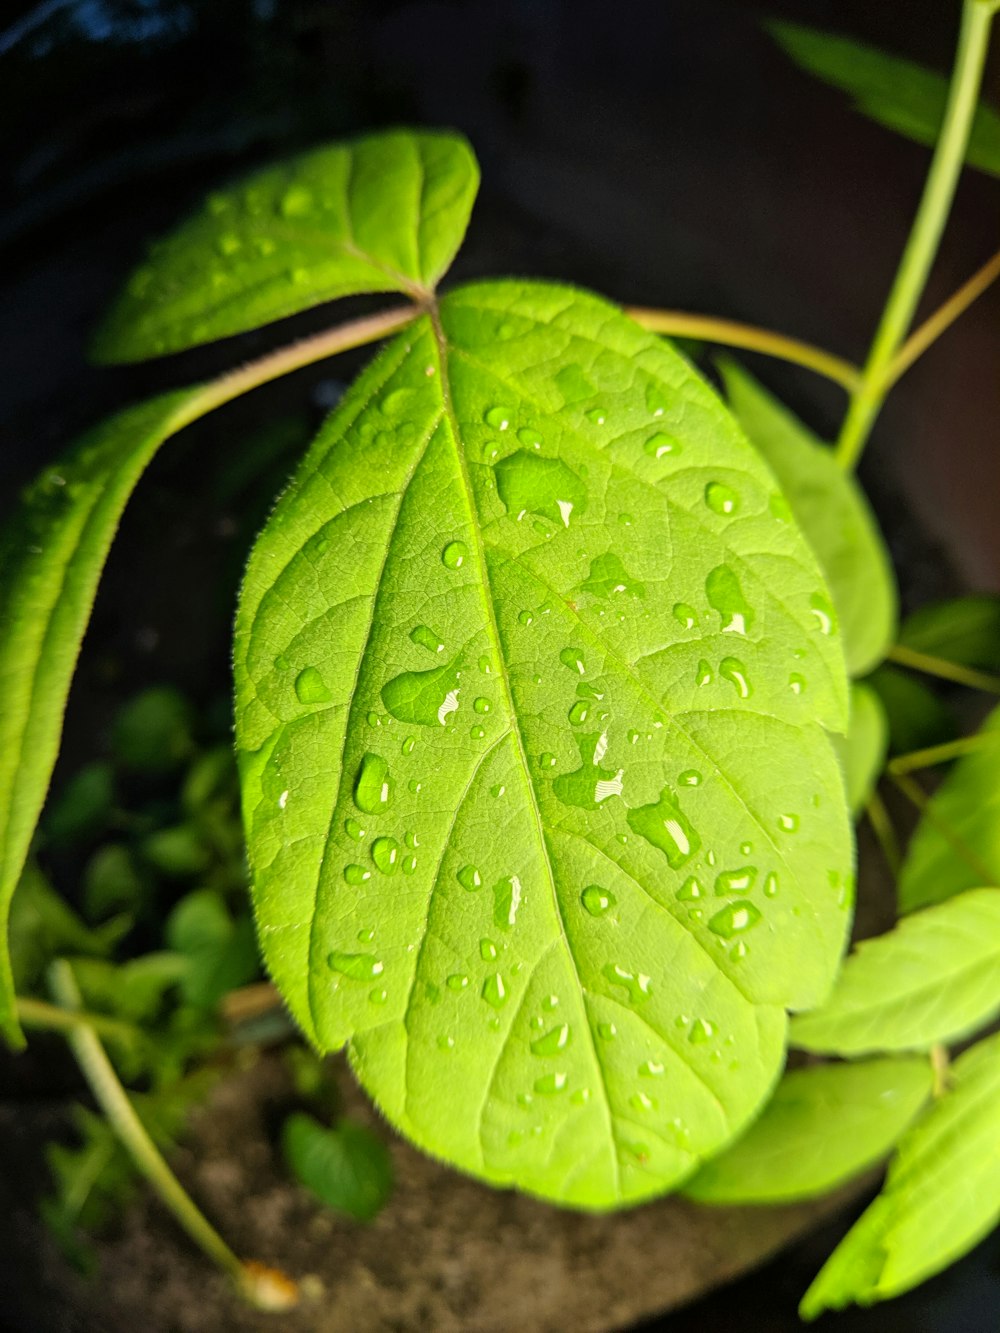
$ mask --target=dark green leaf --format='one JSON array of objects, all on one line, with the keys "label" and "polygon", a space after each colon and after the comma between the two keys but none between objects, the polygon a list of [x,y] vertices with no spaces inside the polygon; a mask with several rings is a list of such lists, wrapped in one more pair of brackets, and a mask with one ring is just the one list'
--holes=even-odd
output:
[{"label": "dark green leaf", "polygon": [[112,920],[96,930],[86,926],[66,902],[53,889],[34,861],[29,861],[25,866],[10,915],[8,933],[13,979],[19,992],[30,988],[40,979],[45,966],[60,953],[76,953],[100,956],[106,955],[122,933],[123,922]]},{"label": "dark green leaf", "polygon": [[230,189],[210,196],[199,212],[153,249],[146,263],[135,272],[96,338],[94,353],[102,361],[132,361],[158,356],[248,330],[338,297],[375,292],[402,292],[420,301],[432,290],[449,266],[463,238],[478,185],[478,168],[468,144],[456,134],[393,131],[318,149],[257,174]]},{"label": "dark green leaf", "polygon": [[902,1138],[882,1192],[835,1251],[806,1294],[801,1307],[803,1317],[813,1319],[825,1309],[839,1309],[851,1303],[868,1305],[906,1292],[961,1257],[999,1222],[1000,1210],[1000,1036],[993,1036],[963,1054],[952,1069],[952,1089],[923,1114]]},{"label": "dark green leaf", "polygon": [[1000,598],[986,595],[972,595],[922,607],[907,618],[900,628],[899,641],[905,647],[975,669],[990,672],[1000,671]]},{"label": "dark green leaf", "polygon": [[114,772],[110,764],[102,761],[89,764],[77,772],[46,811],[44,822],[44,834],[48,845],[63,847],[79,842],[91,842],[105,831],[111,818],[115,800]]},{"label": "dark green leaf", "polygon": [[206,869],[211,859],[211,849],[207,846],[198,829],[192,822],[155,831],[142,840],[140,849],[143,860],[161,874],[169,878],[181,879],[195,877]]},{"label": "dark green leaf", "polygon": [[187,699],[174,688],[164,686],[147,689],[127,702],[117,716],[112,733],[112,748],[117,762],[127,769],[140,773],[161,774],[173,772],[189,758],[194,748],[192,733],[193,711]]},{"label": "dark green leaf", "polygon": [[130,851],[125,845],[112,843],[100,848],[88,861],[84,871],[83,902],[85,913],[90,920],[99,921],[116,912],[123,911],[135,916],[147,902],[150,886],[147,878],[140,872]]},{"label": "dark green leaf", "polygon": [[957,734],[957,723],[952,712],[927,685],[917,678],[892,666],[884,665],[867,677],[866,682],[879,696],[888,721],[890,755],[909,753],[934,746],[954,738]]},{"label": "dark green leaf", "polygon": [[911,841],[898,881],[900,911],[908,912],[949,898],[965,889],[1000,883],[1000,707],[992,712],[981,728],[982,746],[958,760],[933,795]]},{"label": "dark green leaf", "polygon": [[366,1128],[348,1120],[342,1120],[332,1129],[325,1128],[311,1116],[297,1111],[285,1120],[282,1135],[282,1146],[286,1160],[295,1177],[330,1209],[360,1221],[369,1221],[377,1215],[391,1194],[393,1179],[391,1158],[384,1144]]},{"label": "dark green leaf", "polygon": [[831,998],[821,1009],[793,1018],[790,1033],[791,1044],[813,1051],[844,1056],[929,1048],[935,1044],[956,1042],[989,1023],[1000,1009],[1000,889],[982,887],[905,918],[888,934],[862,942],[844,965]]},{"label": "dark green leaf", "polygon": [[608,1207],[666,1190],[741,1130],[772,1086],[782,1061],[786,1008],[820,1003],[836,972],[851,900],[851,854],[842,780],[823,725],[844,726],[843,659],[822,577],[795,523],[773,516],[774,481],[716,397],[672,350],[596,298],[560,287],[508,281],[459,290],[392,344],[345,397],[283,497],[253,554],[242,596],[236,646],[238,736],[256,909],[269,971],[319,1050],[349,1045],[354,1068],[392,1121],[425,1147],[481,1177],[582,1206]]},{"label": "dark green leaf", "polygon": [[254,979],[258,972],[258,957],[252,924],[248,917],[232,918],[221,896],[209,890],[200,890],[187,895],[171,913],[166,926],[166,938],[169,948],[184,956],[188,964],[181,979],[182,990],[189,1003],[200,1008],[213,1008],[227,992]]},{"label": "dark green leaf", "polygon": [[[774,38],[798,65],[828,84],[849,94],[856,108],[874,122],[930,148],[937,142],[948,94],[948,78],[914,62],[851,39],[793,23],[774,22],[767,25]],[[967,164],[995,176],[1000,176],[1000,116],[993,107],[981,103],[976,112],[966,153]]]},{"label": "dark green leaf", "polygon": [[881,661],[893,641],[896,627],[897,593],[891,563],[876,522],[865,497],[853,476],[839,467],[831,451],[736,362],[723,358],[719,363],[731,407],[744,430],[772,469],[794,516],[816,554],[831,591],[839,620],[849,672],[855,676],[865,674]]},{"label": "dark green leaf", "polygon": [[931,1093],[932,1076],[928,1060],[897,1058],[846,1064],[821,1065],[786,1073],[762,1115],[736,1144],[706,1164],[684,1191],[699,1202],[718,1204],[776,1204],[810,1198],[835,1188],[885,1157]]}]

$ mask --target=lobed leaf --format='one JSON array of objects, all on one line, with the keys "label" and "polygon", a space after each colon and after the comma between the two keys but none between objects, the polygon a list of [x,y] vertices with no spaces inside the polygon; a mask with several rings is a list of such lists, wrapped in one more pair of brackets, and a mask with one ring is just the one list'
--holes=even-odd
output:
[{"label": "lobed leaf", "polygon": [[348,1045],[354,1069],[391,1121],[426,1149],[485,1179],[579,1206],[606,1208],[669,1189],[741,1130],[769,1091],[782,1065],[786,1008],[818,1004],[830,988],[847,928],[853,868],[841,777],[824,726],[844,726],[845,679],[832,608],[813,557],[788,514],[774,515],[775,483],[715,396],[672,349],[593,296],[541,283],[495,282],[454,291],[385,350],[334,412],[256,545],[242,592],[236,639],[237,736],[257,920],[267,963],[292,1012],[321,1051]]},{"label": "lobed leaf", "polygon": [[855,478],[838,467],[832,452],[735,361],[720,358],[719,365],[731,409],[776,476],[788,505],[815,553],[829,585],[840,624],[848,670],[852,676],[864,675],[882,660],[895,637],[898,598],[890,559],[871,509]]},{"label": "lobed leaf", "polygon": [[962,1256],[1000,1221],[1000,1037],[994,1035],[962,1054],[952,1069],[952,1088],[923,1114],[904,1136],[890,1168],[884,1189],[833,1253],[800,1304],[802,1317],[812,1319],[827,1309],[839,1309],[853,1302],[869,1305],[912,1289]]},{"label": "lobed leaf", "polygon": [[252,176],[228,190],[211,195],[196,214],[152,250],[148,259],[133,275],[99,331],[93,348],[96,359],[107,362],[135,361],[170,353],[251,329],[336,298],[366,293],[400,292],[423,301],[449,267],[465,232],[479,180],[477,163],[466,141],[456,134],[398,130],[317,149]]},{"label": "lobed leaf", "polygon": [[984,884],[1000,884],[1000,707],[991,713],[981,728],[982,745],[957,761],[931,798],[911,841],[898,879],[899,910],[907,912],[946,900],[963,891]]},{"label": "lobed leaf", "polygon": [[[917,63],[845,37],[789,22],[771,22],[767,26],[772,36],[795,63],[824,82],[850,95],[857,110],[873,121],[920,144],[933,148],[937,141],[948,95],[948,78]],[[1000,114],[991,106],[982,102],[976,110],[965,158],[969,165],[994,176],[1000,176]]]},{"label": "lobed leaf", "polygon": [[815,1066],[786,1073],[760,1117],[734,1145],[708,1162],[685,1188],[685,1194],[699,1202],[714,1204],[772,1204],[792,1202],[823,1194],[841,1185],[884,1158],[931,1094],[932,1076],[929,1061],[912,1058],[889,1058],[880,1060]]},{"label": "lobed leaf", "polygon": [[1000,889],[981,887],[903,919],[887,934],[862,942],[844,964],[830,1000],[820,1009],[793,1019],[789,1038],[793,1045],[816,1052],[848,1056],[891,1051],[928,1049],[934,1044],[958,1041],[991,1021],[1000,1010]]},{"label": "lobed leaf", "polygon": [[85,436],[27,492],[0,542],[0,622],[5,630],[0,645],[0,678],[5,706],[0,712],[0,1030],[11,1043],[22,1041],[14,1013],[7,926],[11,898],[18,882],[49,783],[58,747],[69,687],[105,560],[122,512],[136,482],[162,442],[196,414],[200,387],[167,394],[118,414]]},{"label": "lobed leaf", "polygon": [[888,725],[885,712],[878,694],[865,682],[853,682],[851,686],[849,727],[846,737],[835,737],[834,741],[843,770],[848,803],[851,813],[856,816],[864,809],[885,764],[888,744]]}]

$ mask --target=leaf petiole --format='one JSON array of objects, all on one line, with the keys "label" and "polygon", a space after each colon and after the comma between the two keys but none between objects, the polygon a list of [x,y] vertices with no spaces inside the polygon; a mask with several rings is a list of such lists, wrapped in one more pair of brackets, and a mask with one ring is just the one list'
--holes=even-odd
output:
[{"label": "leaf petiole", "polygon": [[970,688],[993,694],[1000,694],[1000,677],[969,668],[942,658],[898,644],[892,647],[887,654],[888,660],[938,678],[964,685]]},{"label": "leaf petiole", "polygon": [[72,1011],[64,1007],[30,997],[19,996],[16,1003],[18,1020],[25,1028],[58,1032],[65,1034],[86,1027],[108,1040],[134,1043],[146,1039],[140,1029],[129,1023],[103,1014],[96,1014],[80,1010]]},{"label": "leaf petiole", "polygon": [[975,734],[898,756],[888,762],[887,769],[893,774],[905,774],[945,763],[974,751],[982,746],[985,741],[993,738],[987,733],[980,732]]},{"label": "leaf petiole", "polygon": [[873,790],[865,807],[865,812],[888,867],[894,879],[898,877],[902,861],[902,856],[897,835],[886,806],[877,790]]}]

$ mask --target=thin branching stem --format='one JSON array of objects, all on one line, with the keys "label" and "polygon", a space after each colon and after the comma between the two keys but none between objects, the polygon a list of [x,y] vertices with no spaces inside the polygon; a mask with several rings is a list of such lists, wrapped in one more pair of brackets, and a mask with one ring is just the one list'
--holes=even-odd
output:
[{"label": "thin branching stem", "polygon": [[992,694],[1000,694],[1000,677],[976,670],[951,661],[898,644],[889,649],[887,659],[893,662],[931,676],[964,685],[970,688]]},{"label": "thin branching stem", "polygon": [[933,767],[967,755],[982,747],[986,740],[993,738],[987,733],[980,732],[973,735],[907,753],[891,759],[887,766],[890,773],[903,774]]},{"label": "thin branching stem", "polygon": [[992,884],[996,877],[975,852],[935,810],[927,794],[911,775],[894,773],[890,769],[888,776],[895,786],[915,807],[928,822],[935,827],[954,852],[975,874],[983,887]]}]

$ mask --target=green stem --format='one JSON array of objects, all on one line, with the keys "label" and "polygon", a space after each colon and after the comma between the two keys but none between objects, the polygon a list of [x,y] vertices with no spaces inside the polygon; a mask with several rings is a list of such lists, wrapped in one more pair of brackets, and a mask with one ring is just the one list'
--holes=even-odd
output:
[{"label": "green stem", "polygon": [[990,0],[964,0],[958,47],[944,117],[921,200],[903,255],[857,388],[853,392],[837,447],[837,459],[846,471],[855,468],[887,393],[886,373],[910,327],[936,253],[958,183],[979,94],[995,4]]},{"label": "green stem", "polygon": [[[137,1167],[192,1241],[231,1278],[243,1294],[253,1298],[245,1266],[203,1215],[172,1172],[141,1121],[90,1023],[82,1021],[67,1027],[67,1039],[95,1099]],[[81,996],[69,963],[58,959],[50,966],[49,979],[55,1000],[65,1009],[79,1011]]]},{"label": "green stem", "polygon": [[33,998],[21,996],[16,1001],[18,1019],[25,1028],[59,1032],[64,1034],[87,1026],[95,1033],[108,1039],[133,1044],[146,1040],[140,1029],[129,1023],[104,1015],[96,1014],[81,1010],[74,1011]]},{"label": "green stem", "polygon": [[897,836],[886,806],[877,790],[873,790],[866,805],[866,813],[885,860],[894,879],[898,877],[902,862],[902,857]]},{"label": "green stem", "polygon": [[948,1091],[950,1082],[950,1062],[948,1050],[943,1044],[935,1044],[930,1049],[929,1053],[932,1072],[932,1095],[935,1100],[940,1099]]},{"label": "green stem", "polygon": [[993,694],[1000,694],[1000,678],[956,663],[897,644],[890,649],[887,655],[888,660],[932,676],[961,684],[974,689]]},{"label": "green stem", "polygon": [[904,754],[890,760],[887,766],[890,772],[897,774],[904,774],[938,765],[963,756],[981,747],[988,738],[993,739],[987,733],[979,732],[974,735],[959,738],[955,740]]},{"label": "green stem", "polygon": [[666,336],[683,337],[754,351],[803,366],[825,376],[850,391],[860,383],[860,369],[849,362],[823,349],[776,332],[730,320],[692,314],[687,312],[628,306],[624,312],[646,329]]}]

